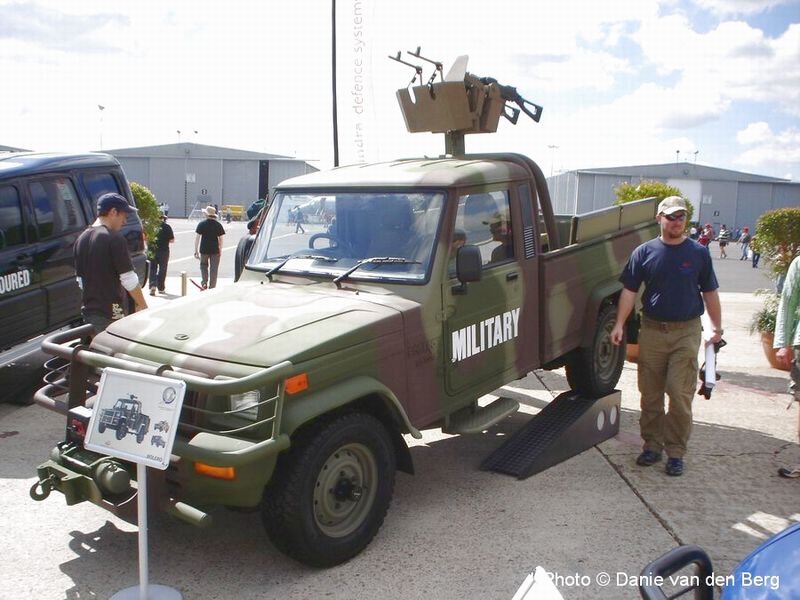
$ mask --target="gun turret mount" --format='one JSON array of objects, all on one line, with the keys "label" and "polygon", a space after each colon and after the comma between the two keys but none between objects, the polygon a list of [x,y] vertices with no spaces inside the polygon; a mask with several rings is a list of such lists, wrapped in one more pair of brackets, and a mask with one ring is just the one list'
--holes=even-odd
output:
[{"label": "gun turret mount", "polygon": [[[436,71],[426,85],[410,86],[397,90],[396,94],[408,131],[412,133],[421,132],[445,133],[446,154],[457,155],[465,154],[464,135],[469,134],[496,132],[501,115],[515,125],[521,111],[538,123],[543,108],[522,98],[514,87],[502,85],[490,77],[479,77],[454,67],[443,81],[434,82]],[[421,67],[402,61],[399,52],[396,57],[390,56],[392,60],[413,67],[422,82]],[[441,64],[421,57],[419,48],[410,55],[434,63],[441,73]],[[518,107],[507,106],[506,102],[514,102]],[[466,57],[458,59],[466,64]]]}]

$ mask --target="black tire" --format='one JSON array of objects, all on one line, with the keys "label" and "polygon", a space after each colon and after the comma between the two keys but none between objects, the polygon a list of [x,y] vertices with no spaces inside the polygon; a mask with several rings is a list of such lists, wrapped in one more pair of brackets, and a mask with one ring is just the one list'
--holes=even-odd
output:
[{"label": "black tire", "polygon": [[101,434],[105,432],[106,426],[105,424],[101,422],[101,423],[98,424],[98,432]]},{"label": "black tire", "polygon": [[389,435],[381,422],[370,415],[362,413],[349,413],[311,425],[294,437],[290,452],[281,458],[270,483],[265,490],[262,505],[262,518],[265,529],[275,547],[300,562],[315,567],[329,567],[345,562],[363,550],[371,541],[382,524],[393,495],[396,463],[394,449]]},{"label": "black tire", "polygon": [[116,440],[122,440],[126,436],[128,432],[128,428],[126,423],[124,420],[119,423],[115,433]]},{"label": "black tire", "polygon": [[146,432],[146,431],[145,427],[141,427],[139,431],[136,435],[136,439],[137,443],[141,444],[144,440]]},{"label": "black tire", "polygon": [[248,234],[239,240],[235,253],[235,258],[234,281],[238,281],[244,269],[246,262],[255,240],[256,235]]},{"label": "black tire", "polygon": [[626,343],[624,339],[619,346],[612,344],[610,334],[616,319],[616,305],[604,305],[599,314],[596,325],[594,336],[591,347],[576,349],[568,359],[566,365],[566,374],[569,385],[574,390],[588,397],[600,398],[612,392],[618,383],[624,363],[626,354]]}]

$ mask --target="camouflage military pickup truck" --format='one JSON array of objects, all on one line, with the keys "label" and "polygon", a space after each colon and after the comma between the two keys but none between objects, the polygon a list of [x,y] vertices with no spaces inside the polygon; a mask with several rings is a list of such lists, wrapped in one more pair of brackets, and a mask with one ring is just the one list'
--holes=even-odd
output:
[{"label": "camouflage military pickup truck", "polygon": [[[110,366],[185,380],[188,388],[169,470],[152,472],[150,487],[165,509],[192,523],[206,522],[206,506],[260,508],[267,533],[278,548],[305,564],[330,567],[364,550],[381,525],[392,498],[396,469],[413,473],[412,458],[403,435],[419,438],[423,429],[440,427],[451,434],[480,432],[519,408],[507,397],[481,407],[477,398],[538,368],[566,367],[571,386],[597,398],[610,392],[618,381],[626,349],[609,343],[621,270],[633,247],[654,236],[655,201],[646,200],[578,216],[553,214],[543,172],[528,158],[515,154],[412,159],[339,168],[287,180],[277,189],[239,282],[129,316],[89,341],[89,326],[50,337],[43,346],[61,358],[64,369],[36,394],[37,402],[67,415],[67,436],[39,468],[40,481],[31,493],[40,500],[53,489],[63,492],[69,504],[88,500],[130,519],[136,469],[120,460],[89,452],[81,446],[89,406],[102,368]],[[300,234],[289,220],[291,209],[311,205],[317,217]],[[79,337],[86,345],[72,348]]]}]

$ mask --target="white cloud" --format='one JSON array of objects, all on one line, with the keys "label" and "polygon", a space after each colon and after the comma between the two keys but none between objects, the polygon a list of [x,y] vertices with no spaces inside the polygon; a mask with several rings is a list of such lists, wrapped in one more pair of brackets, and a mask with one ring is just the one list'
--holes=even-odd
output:
[{"label": "white cloud", "polygon": [[715,14],[724,16],[731,15],[751,15],[767,11],[772,8],[784,4],[789,4],[794,0],[696,0],[697,4],[701,7]]},{"label": "white cloud", "polygon": [[[679,78],[674,90],[692,94],[695,89],[702,102],[696,105],[694,111],[702,115],[710,111],[718,115],[728,108],[730,101],[741,100],[778,103],[789,114],[800,115],[800,24],[793,24],[778,38],[768,38],[760,30],[740,21],[720,23],[715,29],[703,34],[694,31],[685,16],[675,15],[644,22],[634,38],[640,45],[645,56],[662,75],[677,74]],[[680,122],[687,121],[678,115]]]},{"label": "white cloud", "polygon": [[738,142],[741,144],[746,145],[762,143],[769,140],[773,135],[769,125],[763,121],[751,123],[744,129],[738,132],[736,137]]},{"label": "white cloud", "polygon": [[737,141],[742,145],[750,147],[735,158],[734,162],[749,168],[756,168],[769,165],[775,168],[800,163],[800,127],[789,127],[777,133],[773,133],[769,125],[763,121],[749,124],[746,128],[737,133]]},{"label": "white cloud", "polygon": [[[521,151],[564,168],[674,161],[675,150],[705,149],[707,162],[730,167],[735,129],[727,123],[735,111],[752,109],[738,101],[763,102],[764,114],[748,116],[750,122],[765,121],[777,102],[787,114],[800,114],[800,23],[773,38],[743,21],[722,22],[702,34],[686,16],[673,14],[682,4],[671,0],[567,0],[546,3],[523,0],[498,0],[488,12],[473,0],[406,0],[400,3],[362,1],[371,36],[368,55],[373,67],[372,114],[368,119],[376,159],[443,152],[441,135],[406,133],[393,93],[409,81],[412,71],[389,61],[386,55],[422,46],[423,55],[443,62],[446,70],[458,54],[470,53],[470,71],[516,87],[524,97],[546,106],[540,125],[522,118],[515,128],[502,120],[497,135],[469,136],[467,149]],[[14,23],[18,36],[3,35],[5,20],[0,17],[0,64],[5,80],[25,94],[0,94],[0,114],[5,114],[2,143],[41,149],[97,149],[100,130],[97,104],[103,104],[104,148],[176,142],[176,129],[201,133],[190,141],[321,159],[320,167],[331,166],[329,0],[311,0],[295,3],[202,0],[158,3],[129,0],[38,0],[34,2],[0,0],[0,16],[17,10]],[[75,42],[41,43],[39,31],[62,18],[73,27]],[[353,3],[338,3],[340,49],[352,43]],[[84,40],[112,51],[87,53],[79,47]],[[718,13],[726,6],[747,7],[717,0]],[[723,148],[729,154],[715,157],[710,148]],[[340,97],[340,116],[349,108]],[[423,62],[427,81],[431,66]]]}]

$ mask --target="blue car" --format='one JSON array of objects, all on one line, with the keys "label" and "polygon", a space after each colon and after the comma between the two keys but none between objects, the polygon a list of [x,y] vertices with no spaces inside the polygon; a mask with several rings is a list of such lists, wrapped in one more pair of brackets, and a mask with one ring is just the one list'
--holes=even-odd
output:
[{"label": "blue car", "polygon": [[800,523],[791,526],[767,540],[742,560],[730,575],[715,574],[709,557],[700,547],[691,545],[681,546],[663,555],[645,567],[640,574],[640,595],[646,600],[667,600],[667,596],[662,589],[662,584],[675,574],[691,564],[696,565],[696,576],[684,577],[680,580],[689,582],[684,589],[668,597],[675,598],[694,593],[696,598],[703,600],[713,600],[715,584],[722,588],[721,600],[800,600]]}]

